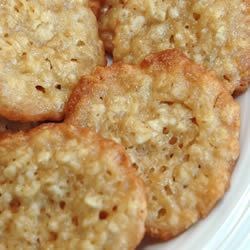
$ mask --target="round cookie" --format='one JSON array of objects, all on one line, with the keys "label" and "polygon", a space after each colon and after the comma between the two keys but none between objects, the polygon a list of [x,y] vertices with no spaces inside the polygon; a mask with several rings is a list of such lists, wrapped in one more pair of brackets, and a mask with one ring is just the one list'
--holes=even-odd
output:
[{"label": "round cookie", "polygon": [[0,239],[0,249],[65,249],[69,250],[102,249],[134,249],[144,235],[144,224],[146,216],[146,205],[144,189],[142,183],[135,175],[124,149],[120,146],[111,141],[105,140],[88,129],[78,129],[72,126],[51,124],[41,126],[28,132],[22,132],[12,135],[0,141],[0,224],[1,228]]},{"label": "round cookie", "polygon": [[75,84],[83,74],[89,73],[98,65],[105,65],[105,59],[103,45],[99,38],[96,19],[88,5],[88,1],[84,0],[60,1],[39,0],[29,1],[22,0],[18,1],[11,0],[7,1],[1,1],[0,16],[0,69],[0,114],[10,120],[26,121],[59,120],[63,118],[63,113],[64,105]]},{"label": "round cookie", "polygon": [[108,51],[113,51],[114,60],[129,63],[137,63],[142,61],[145,56],[153,52],[157,52],[171,48],[179,48],[188,56],[196,62],[216,71],[219,77],[223,80],[225,85],[230,92],[238,95],[247,89],[250,79],[250,4],[249,0],[233,0],[229,1],[219,0],[212,0],[198,1],[194,0],[186,1],[171,0],[165,1],[157,0],[153,1],[143,0],[107,0],[100,22],[100,30],[105,46]]},{"label": "round cookie", "polygon": [[0,117],[0,134],[8,132],[9,133],[21,131],[25,131],[30,129],[38,125],[40,124],[36,122],[28,122],[24,123],[18,122],[10,121],[2,117]]},{"label": "round cookie", "polygon": [[66,122],[79,126],[92,128],[106,138],[112,139],[125,147],[139,176],[144,180],[147,190],[148,212],[146,227],[148,233],[155,237],[167,240],[184,231],[201,218],[206,216],[222,197],[229,186],[232,171],[239,154],[239,106],[225,89],[215,75],[194,63],[177,50],[169,50],[149,56],[138,66],[118,63],[106,68],[99,67],[96,71],[89,76],[84,76],[73,92],[69,102],[66,106]]}]

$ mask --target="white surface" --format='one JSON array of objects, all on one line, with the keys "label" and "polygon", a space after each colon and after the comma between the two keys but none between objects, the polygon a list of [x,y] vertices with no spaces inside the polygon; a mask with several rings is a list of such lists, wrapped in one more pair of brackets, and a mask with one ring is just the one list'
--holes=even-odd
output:
[{"label": "white surface", "polygon": [[249,91],[236,100],[240,102],[241,108],[241,136],[240,140],[241,148],[241,153],[232,176],[231,186],[229,190],[207,218],[202,220],[184,233],[176,238],[165,243],[153,243],[146,239],[138,248],[138,250],[250,250],[250,88]]}]

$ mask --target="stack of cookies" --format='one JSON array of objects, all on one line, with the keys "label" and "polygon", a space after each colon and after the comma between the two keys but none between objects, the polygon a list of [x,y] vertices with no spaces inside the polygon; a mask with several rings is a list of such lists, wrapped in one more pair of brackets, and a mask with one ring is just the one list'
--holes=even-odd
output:
[{"label": "stack of cookies", "polygon": [[[116,0],[97,1],[91,0],[52,1],[44,0],[0,0],[0,249],[70,249],[96,250],[103,249],[135,249],[146,234],[159,240],[168,240],[180,234],[209,213],[229,188],[231,175],[239,154],[240,107],[233,97],[245,92],[250,82],[250,6],[247,0],[232,0],[226,4],[223,0],[206,1]],[[114,62],[111,66],[106,66],[107,61],[105,51]]]}]

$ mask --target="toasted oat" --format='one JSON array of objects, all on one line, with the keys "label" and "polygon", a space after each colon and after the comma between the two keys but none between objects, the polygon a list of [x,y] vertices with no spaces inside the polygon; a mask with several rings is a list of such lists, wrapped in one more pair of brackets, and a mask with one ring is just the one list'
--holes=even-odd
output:
[{"label": "toasted oat", "polygon": [[87,129],[78,129],[71,126],[50,124],[41,126],[29,132],[22,132],[8,137],[0,141],[0,249],[23,249],[27,250],[40,249],[84,250],[99,249],[134,249],[143,236],[146,205],[144,191],[141,181],[134,176],[133,170],[124,149],[120,146],[110,141],[104,139]]},{"label": "toasted oat", "polygon": [[128,63],[137,63],[142,61],[146,55],[152,52],[157,52],[171,48],[179,48],[187,55],[198,63],[216,71],[219,76],[224,82],[226,87],[232,92],[239,94],[245,90],[250,82],[250,4],[249,0],[232,0],[228,1],[220,0],[204,0],[200,1],[194,0],[185,1],[173,0],[166,1],[158,0],[151,1],[147,0],[107,0],[100,22],[100,28],[106,49],[113,52],[113,56],[116,61],[121,60]]},{"label": "toasted oat", "polygon": [[64,106],[72,89],[75,85],[81,75],[88,73],[97,65],[105,65],[103,46],[98,36],[96,18],[88,6],[88,0],[59,1],[39,0],[28,1],[24,0],[17,1],[13,0],[0,0],[0,7],[0,103],[0,114],[11,120],[27,121],[50,120],[58,120],[62,119]]},{"label": "toasted oat", "polygon": [[138,66],[134,66],[118,63],[106,68],[98,68],[93,74],[82,78],[79,84],[75,89],[66,107],[66,122],[79,126],[93,128],[103,136],[120,143],[125,146],[128,153],[138,174],[144,181],[148,191],[148,216],[146,224],[148,233],[155,237],[169,239],[184,231],[201,218],[207,216],[218,200],[222,198],[229,185],[231,173],[239,153],[239,106],[223,87],[221,82],[214,75],[185,57],[182,53],[176,50],[169,50],[148,57]]}]

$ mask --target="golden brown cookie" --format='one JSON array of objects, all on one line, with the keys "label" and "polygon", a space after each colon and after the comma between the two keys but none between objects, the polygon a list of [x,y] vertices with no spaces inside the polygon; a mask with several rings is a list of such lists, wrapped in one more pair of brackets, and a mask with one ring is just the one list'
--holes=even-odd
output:
[{"label": "golden brown cookie", "polygon": [[239,106],[225,89],[215,75],[194,63],[177,50],[169,50],[149,56],[138,66],[118,63],[106,68],[99,67],[93,74],[83,77],[75,89],[66,107],[66,122],[79,126],[93,128],[103,136],[122,144],[126,149],[138,174],[144,181],[147,188],[148,214],[146,225],[148,233],[155,237],[167,240],[179,234],[187,229],[201,218],[206,217],[213,207],[223,196],[229,186],[232,171],[239,154],[239,129],[240,125]]},{"label": "golden brown cookie", "polygon": [[143,0],[107,0],[103,15],[100,20],[100,28],[106,49],[111,52],[112,50],[115,61],[121,60],[127,63],[137,63],[142,61],[145,56],[153,52],[157,52],[171,48],[179,48],[187,55],[196,62],[216,71],[219,77],[223,80],[226,87],[237,95],[245,91],[250,83],[250,0],[236,0],[226,1],[222,0],[184,1],[173,0],[165,1],[157,0],[153,1]]},{"label": "golden brown cookie", "polygon": [[37,0],[33,1],[27,1],[23,0],[17,1],[12,0],[8,1],[1,1],[0,16],[0,103],[0,115],[12,120],[25,121],[54,120],[59,120],[63,118],[63,113],[64,105],[75,84],[83,74],[89,73],[98,65],[105,65],[105,60],[103,46],[98,36],[97,22],[95,17],[88,5],[88,1],[84,0],[63,1],[41,1]]},{"label": "golden brown cookie", "polygon": [[51,124],[38,127],[29,132],[21,132],[10,136],[0,141],[0,224],[1,228],[0,239],[0,249],[63,249],[67,250],[114,249],[134,249],[144,235],[144,223],[146,216],[146,204],[144,190],[141,182],[135,175],[124,149],[120,146],[111,141],[105,140],[88,129],[78,129],[72,126]]}]

